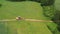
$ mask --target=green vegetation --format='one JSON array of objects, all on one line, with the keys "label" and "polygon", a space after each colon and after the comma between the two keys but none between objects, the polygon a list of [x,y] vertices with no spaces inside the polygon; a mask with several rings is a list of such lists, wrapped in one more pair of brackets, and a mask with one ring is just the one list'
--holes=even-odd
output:
[{"label": "green vegetation", "polygon": [[[43,9],[40,3],[30,1],[20,2],[15,2],[5,1],[1,1],[0,4],[2,4],[2,7],[0,7],[0,20],[7,19],[15,19],[16,16],[21,16],[25,18],[30,18],[44,20],[50,20],[50,18],[44,16],[43,13]],[[52,34],[53,32],[59,34],[57,28],[56,29],[57,25],[53,22],[31,22],[22,20],[20,21],[16,21],[4,22],[0,22],[1,27],[0,25],[0,30],[1,32],[0,33],[3,34]],[[2,23],[3,24],[1,24],[1,23]],[[47,28],[47,26],[48,26],[48,27]]]}]

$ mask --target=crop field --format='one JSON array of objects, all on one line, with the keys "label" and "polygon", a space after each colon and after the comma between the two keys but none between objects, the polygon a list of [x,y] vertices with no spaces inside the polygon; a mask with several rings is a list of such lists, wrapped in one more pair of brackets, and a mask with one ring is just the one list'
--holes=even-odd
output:
[{"label": "crop field", "polygon": [[[7,20],[14,19],[18,16],[20,16],[24,18],[33,19],[46,20],[50,20],[50,18],[45,17],[43,14],[43,10],[41,6],[40,7],[40,3],[29,1],[27,1],[23,2],[25,1],[21,2],[13,2],[2,0],[0,0],[1,7],[0,8],[0,20],[4,20],[9,19]],[[0,34],[52,34],[52,33],[48,27],[47,27],[48,25],[51,29],[52,30],[54,31],[56,29],[57,25],[53,22],[42,22],[44,21],[40,22],[34,22],[22,20],[18,21],[17,20],[15,21],[0,21]],[[58,34],[60,33],[55,32]]]}]

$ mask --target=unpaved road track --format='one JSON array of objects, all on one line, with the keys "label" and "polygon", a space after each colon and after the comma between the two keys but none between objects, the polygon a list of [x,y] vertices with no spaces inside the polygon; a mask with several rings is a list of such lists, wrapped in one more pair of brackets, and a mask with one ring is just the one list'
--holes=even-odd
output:
[{"label": "unpaved road track", "polygon": [[47,20],[43,20],[31,19],[25,19],[25,21],[29,21],[36,22],[52,22],[54,21]]},{"label": "unpaved road track", "polygon": [[[21,19],[25,21],[31,21],[31,22],[54,22],[49,20],[37,20],[37,19]],[[17,21],[16,19],[3,19],[3,20],[0,20],[0,23],[1,21]],[[18,21],[19,21],[19,20]]]},{"label": "unpaved road track", "polygon": [[0,20],[1,21],[16,21],[16,19],[2,19],[4,20]]}]

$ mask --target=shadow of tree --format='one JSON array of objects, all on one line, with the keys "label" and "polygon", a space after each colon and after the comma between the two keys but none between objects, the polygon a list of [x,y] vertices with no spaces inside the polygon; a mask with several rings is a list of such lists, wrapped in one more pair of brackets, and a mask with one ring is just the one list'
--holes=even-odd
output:
[{"label": "shadow of tree", "polygon": [[0,4],[0,7],[2,7],[2,4]]}]

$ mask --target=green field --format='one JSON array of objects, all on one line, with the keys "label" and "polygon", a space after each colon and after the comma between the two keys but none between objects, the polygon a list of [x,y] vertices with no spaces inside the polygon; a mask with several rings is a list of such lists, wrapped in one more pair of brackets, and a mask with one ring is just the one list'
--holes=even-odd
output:
[{"label": "green field", "polygon": [[[40,7],[40,3],[30,1],[20,2],[14,2],[4,1],[0,1],[0,5],[1,3],[2,5],[0,8],[0,20],[9,19],[15,19],[15,17],[20,16],[24,17],[25,18],[30,18],[44,20],[51,20],[43,15],[43,10],[41,6]],[[22,21],[12,21],[6,22],[2,21],[4,22],[0,21],[0,34],[52,34],[52,32],[51,33],[50,28],[49,30],[47,26],[49,26],[53,32],[54,30],[55,32],[55,30],[57,26],[55,23],[51,22],[33,22],[21,20]],[[59,34],[58,32],[57,34]]]}]

